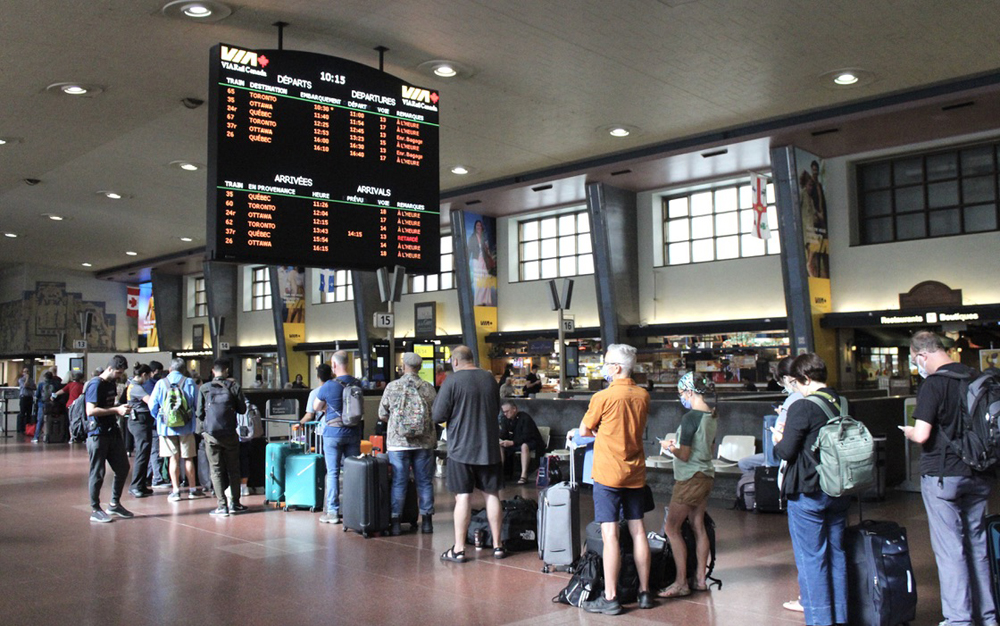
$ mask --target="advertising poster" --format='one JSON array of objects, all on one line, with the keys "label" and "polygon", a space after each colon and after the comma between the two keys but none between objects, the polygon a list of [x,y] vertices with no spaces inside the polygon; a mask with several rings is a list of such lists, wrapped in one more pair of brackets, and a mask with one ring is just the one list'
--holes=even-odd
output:
[{"label": "advertising poster", "polygon": [[465,219],[467,245],[474,304],[474,311],[480,358],[480,366],[484,366],[488,349],[485,340],[486,336],[497,330],[497,268],[496,245],[496,222],[494,218],[482,216],[474,213],[466,212]]},{"label": "advertising poster", "polygon": [[802,223],[803,240],[814,334],[815,350],[827,363],[836,363],[835,334],[833,330],[821,328],[820,321],[823,316],[832,311],[828,227],[828,208],[824,189],[825,173],[823,159],[801,149],[795,149],[796,181],[798,188],[799,207]]},{"label": "advertising poster", "polygon": [[143,348],[153,348],[158,347],[158,339],[156,329],[155,305],[153,295],[152,282],[146,282],[139,285],[140,292],[139,296],[138,325],[138,347]]},{"label": "advertising poster", "polygon": [[307,353],[295,351],[294,347],[305,340],[305,271],[303,267],[287,266],[279,266],[277,270],[280,299],[282,309],[283,331],[285,341],[286,361],[288,365],[289,380],[294,380],[297,375],[302,375],[304,380],[309,380],[309,361]]},{"label": "advertising poster", "polygon": [[1000,350],[996,349],[985,349],[980,351],[980,371],[984,371],[987,369],[1000,367]]}]

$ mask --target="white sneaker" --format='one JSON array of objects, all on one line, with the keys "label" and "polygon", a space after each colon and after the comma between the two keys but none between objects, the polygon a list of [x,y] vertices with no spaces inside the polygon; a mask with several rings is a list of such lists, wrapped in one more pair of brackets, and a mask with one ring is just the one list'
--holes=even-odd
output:
[{"label": "white sneaker", "polygon": [[804,613],[804,609],[798,599],[786,602],[782,605],[784,609],[796,612],[800,612]]},{"label": "white sneaker", "polygon": [[248,487],[246,484],[242,484],[241,487],[241,497],[250,495],[250,492]]}]

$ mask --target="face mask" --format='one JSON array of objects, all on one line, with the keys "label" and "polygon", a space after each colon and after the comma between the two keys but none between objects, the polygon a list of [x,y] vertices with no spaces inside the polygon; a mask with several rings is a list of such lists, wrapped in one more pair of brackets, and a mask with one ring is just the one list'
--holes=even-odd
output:
[{"label": "face mask", "polygon": [[919,360],[920,357],[916,357],[914,361],[917,367],[918,373],[920,377],[925,379],[928,377],[928,373],[925,367],[925,362],[921,363]]},{"label": "face mask", "polygon": [[685,396],[687,395],[681,395],[680,397],[680,401],[682,405],[685,409],[691,409],[692,407],[691,401]]},{"label": "face mask", "polygon": [[609,370],[609,364],[604,364],[601,369],[601,374],[605,381],[609,383],[613,381],[613,376]]}]

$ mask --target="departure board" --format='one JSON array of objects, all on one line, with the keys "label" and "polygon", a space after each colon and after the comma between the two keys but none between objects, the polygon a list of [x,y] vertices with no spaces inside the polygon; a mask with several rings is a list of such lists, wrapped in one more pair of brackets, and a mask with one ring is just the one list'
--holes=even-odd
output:
[{"label": "departure board", "polygon": [[209,259],[235,262],[367,270],[400,265],[412,273],[437,273],[440,265],[438,92],[411,85],[379,70],[347,60],[302,51],[252,50],[221,44],[211,48],[207,246]]}]

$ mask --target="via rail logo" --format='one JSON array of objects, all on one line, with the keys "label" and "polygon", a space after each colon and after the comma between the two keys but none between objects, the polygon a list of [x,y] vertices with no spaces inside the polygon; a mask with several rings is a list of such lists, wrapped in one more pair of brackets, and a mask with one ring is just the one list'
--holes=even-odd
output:
[{"label": "via rail logo", "polygon": [[269,62],[266,56],[249,51],[233,47],[222,45],[220,52],[221,61],[247,65],[254,67],[261,67],[266,68]]}]

